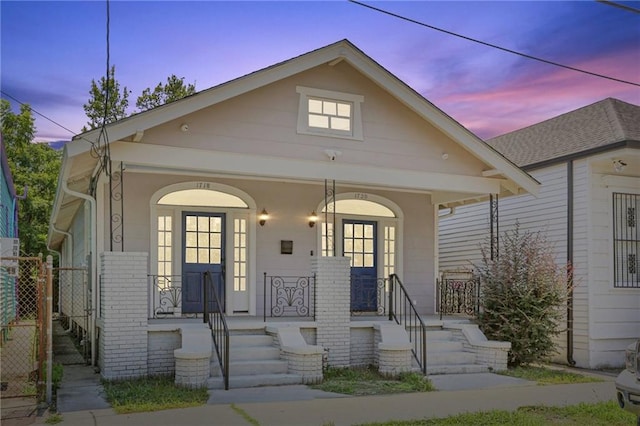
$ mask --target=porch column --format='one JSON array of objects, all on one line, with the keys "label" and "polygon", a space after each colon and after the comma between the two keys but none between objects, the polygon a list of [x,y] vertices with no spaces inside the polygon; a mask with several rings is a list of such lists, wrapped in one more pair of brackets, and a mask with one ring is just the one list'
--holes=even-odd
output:
[{"label": "porch column", "polygon": [[145,376],[148,374],[147,363],[148,338],[147,333],[147,315],[148,297],[147,274],[147,253],[131,252],[104,252],[100,258],[100,292],[101,316],[98,321],[100,326],[99,347],[99,364],[102,376],[107,379],[121,379]]},{"label": "porch column", "polygon": [[346,257],[317,257],[312,259],[312,270],[316,276],[316,319],[317,327],[316,344],[329,350],[328,365],[338,367],[348,367],[350,363],[350,259]]}]

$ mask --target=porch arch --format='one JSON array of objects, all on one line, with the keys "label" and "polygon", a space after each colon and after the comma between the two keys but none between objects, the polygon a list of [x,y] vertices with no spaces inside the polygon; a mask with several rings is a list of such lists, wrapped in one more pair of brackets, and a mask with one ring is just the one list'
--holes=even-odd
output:
[{"label": "porch arch", "polygon": [[[378,275],[385,278],[392,272],[402,277],[402,258],[404,215],[402,208],[390,199],[376,194],[361,192],[346,192],[335,195],[336,212],[336,224],[332,224],[329,218],[329,223],[325,223],[326,200],[322,200],[318,205],[318,241],[318,253],[322,256],[343,255],[344,249],[343,222],[356,220],[371,221],[375,222],[379,228],[379,237],[376,245],[378,253],[376,257],[379,266]],[[335,253],[330,253],[327,243],[331,237],[335,239]],[[327,234],[332,236],[327,240]]]},{"label": "porch arch", "polygon": [[[222,240],[220,250],[223,255],[222,260],[213,262],[222,265],[224,288],[224,304],[228,314],[239,313],[255,313],[255,270],[256,248],[255,242],[256,226],[256,201],[247,193],[232,186],[214,182],[198,181],[190,181],[163,186],[150,197],[150,274],[157,283],[152,289],[154,294],[150,309],[155,314],[162,288],[159,276],[172,276],[176,286],[181,288],[175,291],[183,295],[184,275],[194,260],[188,255],[186,261],[184,251],[188,253],[194,249],[185,249],[187,235],[184,228],[189,228],[185,218],[196,216],[220,217],[222,221],[221,239],[212,233],[204,239],[207,241]],[[175,307],[175,311],[182,315],[182,300],[178,300],[181,308]],[[197,262],[202,262],[199,256]]]}]

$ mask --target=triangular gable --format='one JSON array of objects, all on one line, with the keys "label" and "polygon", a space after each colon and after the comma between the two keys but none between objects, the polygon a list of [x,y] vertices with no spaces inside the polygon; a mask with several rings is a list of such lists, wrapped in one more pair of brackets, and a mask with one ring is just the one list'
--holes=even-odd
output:
[{"label": "triangular gable", "polygon": [[[501,175],[512,183],[505,182],[508,191],[514,193],[524,192],[537,193],[538,183],[503,156],[399,79],[351,43],[346,39],[219,85],[182,99],[118,121],[107,126],[110,141],[134,138],[136,134],[141,135],[145,130],[235,97],[280,80],[321,65],[344,60],[421,117],[429,122],[477,158],[489,165],[487,172],[492,176]],[[97,141],[100,131],[96,129],[77,136],[68,146],[68,155],[72,157],[92,148],[88,141]]]}]

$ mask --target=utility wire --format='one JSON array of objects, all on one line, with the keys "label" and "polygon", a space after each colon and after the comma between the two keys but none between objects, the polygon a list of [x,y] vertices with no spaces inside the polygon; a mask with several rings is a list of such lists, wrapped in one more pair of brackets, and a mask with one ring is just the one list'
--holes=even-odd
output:
[{"label": "utility wire", "polygon": [[597,2],[601,3],[605,5],[616,7],[627,11],[635,13],[640,14],[640,9],[635,8],[627,5],[606,0],[594,0]]},{"label": "utility wire", "polygon": [[496,49],[523,57],[541,62],[570,70],[622,83],[640,87],[640,83],[633,82],[616,78],[593,72],[573,67],[530,55],[476,39],[437,27],[379,8],[361,2],[356,0],[347,0],[350,2],[363,7],[412,23],[450,35],[487,46]]},{"label": "utility wire", "polygon": [[73,135],[76,135],[76,132],[73,131],[61,124],[41,113],[36,110],[28,104],[21,101],[3,90],[0,91],[3,95],[13,100],[19,104],[23,106],[27,106],[32,112],[42,117],[50,122],[67,131]]}]

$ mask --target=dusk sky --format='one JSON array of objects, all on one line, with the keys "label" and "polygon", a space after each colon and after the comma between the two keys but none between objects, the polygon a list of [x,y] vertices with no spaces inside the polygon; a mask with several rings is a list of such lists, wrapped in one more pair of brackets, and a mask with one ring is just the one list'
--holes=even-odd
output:
[{"label": "dusk sky", "polygon": [[[552,66],[468,41],[393,17],[347,1],[275,1],[243,2],[200,1],[192,2],[146,1],[110,1],[110,64],[116,66],[116,80],[131,91],[129,102],[133,113],[137,95],[174,74],[202,90],[346,38],[465,127],[485,139],[536,123],[611,96],[640,106],[640,13],[594,1],[400,2],[369,2],[365,3],[436,27],[533,56],[635,83],[625,84]],[[90,83],[106,74],[106,6],[104,1],[0,1],[1,26],[1,98],[13,97],[78,134],[87,121],[83,108],[89,97]],[[73,134],[36,115],[37,141],[70,140]],[[617,2],[639,10],[640,2]],[[10,100],[17,113],[19,104]]]}]

